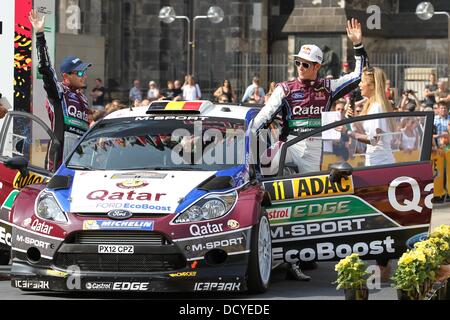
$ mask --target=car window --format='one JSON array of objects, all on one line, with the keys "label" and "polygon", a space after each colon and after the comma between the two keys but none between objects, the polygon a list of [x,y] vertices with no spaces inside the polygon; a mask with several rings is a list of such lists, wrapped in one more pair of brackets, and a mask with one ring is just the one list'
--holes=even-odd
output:
[{"label": "car window", "polygon": [[[263,175],[271,176],[278,174],[279,162],[283,163],[283,176],[297,173],[306,174],[311,172],[328,171],[332,164],[347,162],[355,169],[398,164],[422,161],[426,152],[431,149],[431,129],[432,121],[430,116],[423,113],[415,113],[394,113],[371,116],[336,122],[326,127],[330,129],[320,129],[306,135],[304,139],[289,137],[288,142],[283,145],[279,143],[271,146],[261,157],[266,162],[261,162]],[[282,155],[284,148],[286,153]]]},{"label": "car window", "polygon": [[9,117],[4,123],[3,131],[4,135],[1,140],[0,155],[4,159],[16,156],[22,156],[29,161],[29,166],[46,170],[49,170],[49,149],[51,145],[52,138],[43,126],[30,116],[23,116],[15,114]]},{"label": "car window", "polygon": [[84,138],[67,161],[67,166],[72,167],[96,170],[123,170],[155,168],[171,170],[178,169],[203,170],[221,170],[245,163],[245,139],[244,122],[240,120],[215,118],[207,118],[200,121],[186,120],[152,120],[138,117],[138,120],[134,119],[106,120],[99,124],[88,134]]}]

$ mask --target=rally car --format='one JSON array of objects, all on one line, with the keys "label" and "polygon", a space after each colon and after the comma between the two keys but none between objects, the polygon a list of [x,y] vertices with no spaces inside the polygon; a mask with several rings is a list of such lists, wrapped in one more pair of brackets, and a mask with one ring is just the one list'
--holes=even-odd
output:
[{"label": "rally car", "polygon": [[[272,266],[285,262],[338,260],[354,252],[366,259],[396,258],[416,241],[427,234],[431,218],[431,199],[433,195],[433,170],[430,161],[433,113],[391,113],[367,116],[334,122],[284,143],[279,150],[273,149],[280,128],[276,121],[269,125],[266,137],[260,131],[256,136],[250,133],[251,122],[260,109],[237,106],[217,105],[207,101],[179,102],[157,101],[148,107],[121,110],[107,116],[88,131],[54,174],[45,169],[50,161],[42,160],[44,178],[16,192],[14,204],[0,219],[0,226],[9,227],[12,259],[12,285],[23,290],[84,291],[241,291],[264,292],[269,286]],[[418,136],[416,148],[404,150],[398,128],[388,133],[396,163],[379,166],[365,167],[365,154],[349,141],[345,142],[336,129],[343,126],[360,127],[364,122],[387,118],[398,124],[408,119],[416,120]],[[21,113],[10,113],[2,130],[2,171],[15,169],[22,182],[37,167],[30,164],[37,158],[47,159],[56,155],[54,137],[44,139],[52,148],[41,148],[42,156],[36,157],[37,139],[29,146],[18,135]],[[306,139],[321,139],[320,171],[302,175],[287,156],[289,147]],[[268,171],[277,151],[281,154],[277,172]],[[349,154],[342,154],[342,142]]]}]

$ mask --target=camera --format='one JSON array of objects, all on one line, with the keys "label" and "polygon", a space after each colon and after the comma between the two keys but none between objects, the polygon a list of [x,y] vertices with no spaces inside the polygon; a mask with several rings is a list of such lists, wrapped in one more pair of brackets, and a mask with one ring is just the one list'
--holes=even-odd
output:
[{"label": "camera", "polygon": [[412,94],[416,93],[416,91],[408,89],[407,90],[403,90],[402,93],[403,94]]}]

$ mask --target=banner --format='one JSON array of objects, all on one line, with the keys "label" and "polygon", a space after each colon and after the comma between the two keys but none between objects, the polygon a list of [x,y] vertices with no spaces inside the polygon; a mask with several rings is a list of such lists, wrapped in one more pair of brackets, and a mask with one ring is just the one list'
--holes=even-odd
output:
[{"label": "banner", "polygon": [[[44,89],[42,76],[38,71],[38,61],[35,41],[34,30],[33,33],[33,55],[32,53],[33,61],[33,91],[32,110],[33,114],[44,121],[50,126],[50,122],[48,116],[45,106],[47,95]],[[54,68],[58,71],[55,59],[55,0],[34,0],[34,9],[38,11],[40,15],[46,15],[45,24],[45,29],[44,29],[46,41],[51,62]]]},{"label": "banner", "polygon": [[446,182],[446,186],[447,194],[450,190],[450,149],[445,152],[445,162]]},{"label": "banner", "polygon": [[14,109],[18,111],[31,112],[31,99],[32,77],[31,78],[32,58],[31,54],[32,42],[31,37],[32,29],[31,24],[28,19],[28,15],[32,7],[32,0],[15,0],[15,6],[14,39]]},{"label": "banner", "polygon": [[[13,109],[14,103],[14,6],[15,0],[0,0],[0,46],[1,50],[0,67],[1,72],[0,81],[0,92],[2,95],[1,103],[9,109]],[[2,120],[0,120],[0,128],[2,124]]]},{"label": "banner", "polygon": [[432,161],[435,178],[434,179],[434,196],[439,197],[443,197],[446,193],[444,185],[445,170],[444,161],[445,154],[443,150],[439,149],[437,150],[433,150],[431,156],[431,161]]}]

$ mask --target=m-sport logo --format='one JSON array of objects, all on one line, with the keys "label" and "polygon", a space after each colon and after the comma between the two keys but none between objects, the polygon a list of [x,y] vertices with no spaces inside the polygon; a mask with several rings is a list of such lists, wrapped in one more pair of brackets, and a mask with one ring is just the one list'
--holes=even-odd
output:
[{"label": "m-sport logo", "polygon": [[124,210],[112,210],[108,212],[107,215],[110,219],[117,220],[124,220],[128,219],[132,217],[132,213],[130,211]]}]

